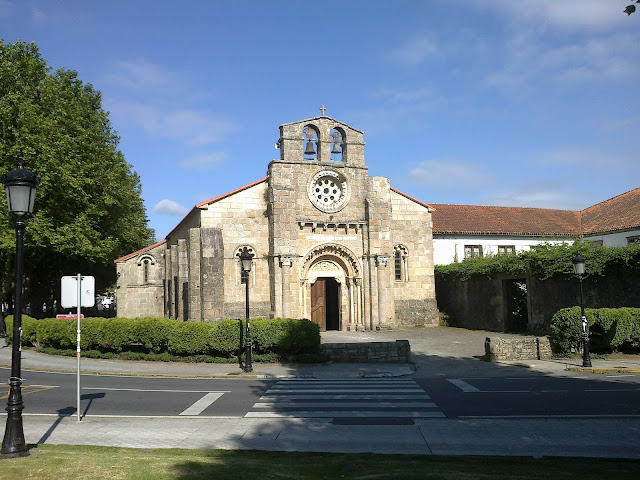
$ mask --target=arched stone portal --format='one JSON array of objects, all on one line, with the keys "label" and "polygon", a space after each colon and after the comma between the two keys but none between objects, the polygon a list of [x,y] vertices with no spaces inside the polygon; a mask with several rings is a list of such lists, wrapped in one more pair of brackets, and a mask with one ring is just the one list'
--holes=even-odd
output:
[{"label": "arched stone portal", "polygon": [[301,301],[304,311],[304,316],[320,326],[320,330],[353,330],[364,329],[364,323],[362,319],[362,297],[359,262],[353,253],[343,246],[335,244],[323,244],[312,249],[304,258],[301,282]]}]

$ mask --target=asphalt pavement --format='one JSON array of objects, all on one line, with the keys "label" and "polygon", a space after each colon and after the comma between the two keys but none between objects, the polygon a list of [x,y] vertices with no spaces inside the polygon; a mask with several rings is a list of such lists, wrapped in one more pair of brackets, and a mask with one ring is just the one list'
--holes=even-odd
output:
[{"label": "asphalt pavement", "polygon": [[[640,418],[577,418],[469,419],[449,418],[417,419],[410,425],[337,425],[328,419],[281,418],[277,419],[249,418],[148,417],[90,416],[78,421],[75,416],[53,416],[24,414],[25,441],[31,444],[78,444],[151,448],[251,449],[297,451],[366,452],[405,454],[471,455],[564,456],[622,458],[640,458]],[[380,364],[332,363],[317,365],[288,365],[255,363],[252,374],[243,373],[238,364],[201,364],[81,359],[81,372],[124,375],[230,378],[368,378],[409,376],[458,378],[507,376],[519,372],[531,375],[576,376],[603,373],[640,374],[640,356],[612,356],[606,359],[592,359],[592,369],[583,369],[581,358],[554,359],[491,363],[483,361],[485,337],[510,335],[445,327],[369,332],[327,332],[322,334],[322,342],[373,342],[405,339],[410,341],[413,364]],[[52,356],[25,349],[22,353],[22,370],[77,372],[77,358]],[[0,343],[0,366],[11,366],[11,347]]]}]

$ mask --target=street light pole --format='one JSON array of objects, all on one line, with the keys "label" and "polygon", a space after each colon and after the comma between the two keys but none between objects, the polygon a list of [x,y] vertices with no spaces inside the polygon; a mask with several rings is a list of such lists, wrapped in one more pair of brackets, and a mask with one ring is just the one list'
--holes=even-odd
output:
[{"label": "street light pole", "polygon": [[34,174],[24,168],[23,162],[19,162],[16,169],[8,173],[4,179],[7,196],[8,211],[16,220],[15,226],[16,232],[15,285],[11,375],[9,382],[10,387],[6,410],[7,414],[5,433],[0,454],[4,457],[20,457],[29,455],[24,436],[22,412],[24,408],[22,398],[21,389],[22,381],[21,377],[22,307],[22,282],[23,272],[25,219],[31,216],[38,182]]},{"label": "street light pole", "polygon": [[589,335],[584,306],[583,283],[583,277],[585,270],[585,263],[584,258],[578,254],[572,259],[574,266],[574,270],[579,279],[580,293],[580,305],[581,309],[582,331],[583,355],[583,367],[592,367],[589,351]]},{"label": "street light pole", "polygon": [[245,320],[246,324],[245,345],[245,359],[244,372],[248,373],[253,371],[252,366],[252,347],[250,327],[249,298],[249,286],[250,280],[249,275],[252,265],[253,255],[245,247],[240,255],[241,267],[246,288],[245,291]]}]

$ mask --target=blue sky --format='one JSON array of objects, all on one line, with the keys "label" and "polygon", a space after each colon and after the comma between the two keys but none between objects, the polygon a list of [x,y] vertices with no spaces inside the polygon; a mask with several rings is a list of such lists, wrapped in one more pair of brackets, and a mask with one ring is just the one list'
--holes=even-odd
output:
[{"label": "blue sky", "polygon": [[327,115],[364,131],[366,160],[370,174],[389,177],[394,187],[427,203],[452,203],[581,209],[640,186],[639,150],[640,136],[640,12],[627,17],[622,11],[630,0],[453,0],[231,1],[75,1],[0,0],[0,36],[6,42],[35,41],[51,67],[77,70],[80,78],[103,93],[103,105],[121,139],[120,148],[141,179],[147,215],[160,241],[195,204],[264,177],[269,162],[280,154],[274,148],[281,124],[318,116],[324,103]]}]

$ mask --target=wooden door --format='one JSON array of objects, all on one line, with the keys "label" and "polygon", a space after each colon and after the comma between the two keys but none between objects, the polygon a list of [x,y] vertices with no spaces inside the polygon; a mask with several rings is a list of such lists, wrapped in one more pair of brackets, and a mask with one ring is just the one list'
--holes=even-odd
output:
[{"label": "wooden door", "polygon": [[311,287],[311,321],[319,326],[320,331],[326,331],[326,286],[325,279],[319,277]]}]

